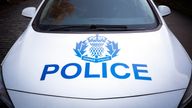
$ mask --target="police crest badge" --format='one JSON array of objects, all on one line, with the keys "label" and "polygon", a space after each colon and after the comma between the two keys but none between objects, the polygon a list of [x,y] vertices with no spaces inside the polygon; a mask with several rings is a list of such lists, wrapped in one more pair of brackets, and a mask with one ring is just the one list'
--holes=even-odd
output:
[{"label": "police crest badge", "polygon": [[102,62],[110,60],[115,57],[116,57],[118,53],[121,50],[118,47],[118,43],[116,43],[113,41],[108,40],[106,37],[97,35],[95,36],[90,37],[83,41],[81,41],[78,43],[76,43],[76,48],[74,48],[74,50],[76,54],[76,56],[82,59],[82,60],[96,63]]}]

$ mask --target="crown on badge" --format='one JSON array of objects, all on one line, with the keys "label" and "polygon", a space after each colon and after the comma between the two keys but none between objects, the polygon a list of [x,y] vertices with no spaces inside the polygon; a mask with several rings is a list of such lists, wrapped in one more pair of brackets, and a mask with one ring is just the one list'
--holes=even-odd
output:
[{"label": "crown on badge", "polygon": [[95,35],[97,36],[93,36],[88,38],[88,43],[89,41],[90,45],[95,46],[101,46],[106,42],[107,38],[104,38],[106,37]]}]

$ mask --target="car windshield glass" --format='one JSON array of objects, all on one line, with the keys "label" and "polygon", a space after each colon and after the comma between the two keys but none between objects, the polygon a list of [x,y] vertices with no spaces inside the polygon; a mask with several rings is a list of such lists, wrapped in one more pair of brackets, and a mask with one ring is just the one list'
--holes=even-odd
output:
[{"label": "car windshield glass", "polygon": [[132,30],[151,29],[157,27],[157,22],[155,17],[151,9],[147,0],[48,0],[45,5],[41,12],[39,17],[38,24],[41,29],[48,30],[56,30],[54,31],[61,30]]}]

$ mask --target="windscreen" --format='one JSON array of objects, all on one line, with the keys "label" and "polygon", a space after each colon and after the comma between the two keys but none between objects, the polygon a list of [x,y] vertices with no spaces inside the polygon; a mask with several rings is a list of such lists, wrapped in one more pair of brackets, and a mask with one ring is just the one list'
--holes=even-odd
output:
[{"label": "windscreen", "polygon": [[[70,27],[91,26],[100,26],[104,27],[115,26],[121,27],[122,26],[126,26],[126,28],[137,29],[148,29],[153,28],[157,26],[157,22],[151,8],[146,0],[47,0],[46,4],[41,12],[38,22],[38,25],[45,29],[48,29],[53,26],[56,27],[66,26]],[[115,30],[114,27],[113,30]]]}]

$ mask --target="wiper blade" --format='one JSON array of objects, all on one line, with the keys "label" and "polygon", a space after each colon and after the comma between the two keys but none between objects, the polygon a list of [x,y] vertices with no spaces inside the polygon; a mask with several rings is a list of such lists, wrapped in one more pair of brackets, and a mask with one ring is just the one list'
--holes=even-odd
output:
[{"label": "wiper blade", "polygon": [[49,31],[125,31],[129,30],[128,26],[126,25],[63,25],[61,26],[56,26],[50,27],[46,30]]},{"label": "wiper blade", "polygon": [[101,31],[124,31],[128,29],[128,26],[126,25],[92,25],[91,24],[90,29]]},{"label": "wiper blade", "polygon": [[50,27],[46,30],[49,31],[69,31],[82,29],[86,29],[88,27],[77,25],[78,26],[74,25],[59,25],[57,26]]}]

